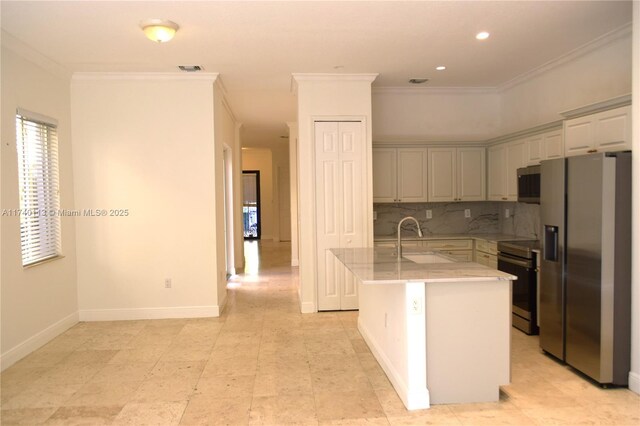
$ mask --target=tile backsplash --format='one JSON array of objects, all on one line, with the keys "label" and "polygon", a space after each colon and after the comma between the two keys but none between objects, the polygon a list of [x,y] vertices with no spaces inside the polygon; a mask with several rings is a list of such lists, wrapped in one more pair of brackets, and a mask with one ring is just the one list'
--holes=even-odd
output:
[{"label": "tile backsplash", "polygon": [[[373,209],[377,213],[377,218],[374,222],[374,236],[395,236],[398,222],[404,217],[413,216],[419,221],[422,229],[427,235],[467,233],[471,234],[492,233],[505,233],[525,237],[538,238],[540,226],[539,215],[539,205],[485,201],[479,202],[429,203],[386,203],[374,204]],[[403,234],[408,236],[415,235],[415,226],[410,222],[406,222],[403,226]],[[426,218],[426,210],[431,210],[432,216],[431,220]],[[471,218],[465,218],[465,209],[470,209]],[[509,218],[506,218],[505,209],[509,209]]]}]

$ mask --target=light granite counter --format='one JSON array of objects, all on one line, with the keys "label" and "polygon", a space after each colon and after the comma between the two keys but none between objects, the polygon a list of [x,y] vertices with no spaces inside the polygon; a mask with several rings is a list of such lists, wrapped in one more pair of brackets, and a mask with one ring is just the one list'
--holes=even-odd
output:
[{"label": "light granite counter", "polygon": [[[417,237],[415,233],[403,232],[403,236],[402,241],[423,241],[440,240],[463,239],[479,239],[496,242],[503,241],[522,241],[533,240],[529,237],[519,237],[511,234],[495,233],[462,234],[436,234],[426,235],[421,238]],[[397,235],[377,235],[373,237],[375,242],[393,241],[393,242],[397,241]]]},{"label": "light granite counter", "polygon": [[[384,284],[414,282],[426,282],[474,281],[514,280],[518,277],[472,262],[457,262],[453,259],[445,255],[439,255],[451,260],[446,262],[431,261],[427,263],[416,263],[406,258],[398,259],[394,248],[377,247],[379,248],[330,249],[336,258],[364,284]],[[404,250],[403,255],[420,254],[439,254],[431,250],[416,248]]]}]

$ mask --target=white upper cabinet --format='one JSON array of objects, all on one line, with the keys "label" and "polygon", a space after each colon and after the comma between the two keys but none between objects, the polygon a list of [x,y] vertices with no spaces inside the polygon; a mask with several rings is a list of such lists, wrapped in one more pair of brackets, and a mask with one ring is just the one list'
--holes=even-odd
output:
[{"label": "white upper cabinet", "polygon": [[429,160],[428,164],[429,176],[429,201],[435,202],[442,201],[477,201],[486,199],[485,148],[471,147],[462,147],[460,148],[432,148],[428,149]]},{"label": "white upper cabinet", "polygon": [[427,202],[427,148],[373,148],[373,202]]},{"label": "white upper cabinet", "polygon": [[579,155],[596,152],[630,150],[631,146],[631,106],[626,106],[564,121],[564,130],[565,156]]},{"label": "white upper cabinet", "polygon": [[526,165],[535,165],[540,164],[541,161],[556,158],[562,158],[564,155],[564,148],[563,143],[562,130],[555,130],[528,137],[526,141],[525,149]]},{"label": "white upper cabinet", "polygon": [[427,148],[398,148],[397,152],[398,162],[398,169],[397,180],[398,196],[397,202],[426,202],[428,198],[427,183],[428,178],[427,172],[428,168],[427,163]]},{"label": "white upper cabinet", "polygon": [[488,148],[488,199],[498,201],[517,201],[517,169],[526,166],[525,153],[526,140],[522,139],[507,143],[494,146]]},{"label": "white upper cabinet", "polygon": [[397,198],[397,149],[393,148],[374,148],[372,156],[373,162],[372,168],[373,172],[373,202],[395,202]]}]

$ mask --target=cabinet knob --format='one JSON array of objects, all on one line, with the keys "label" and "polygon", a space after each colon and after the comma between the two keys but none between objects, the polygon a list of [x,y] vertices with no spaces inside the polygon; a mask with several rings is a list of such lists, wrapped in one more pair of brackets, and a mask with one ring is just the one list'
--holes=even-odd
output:
[{"label": "cabinet knob", "polygon": [[503,198],[501,199],[506,201],[508,198],[506,197],[501,197]]},{"label": "cabinet knob", "polygon": [[347,243],[349,244],[353,241],[351,239],[347,239]]},{"label": "cabinet knob", "polygon": [[590,149],[592,150],[588,150],[587,153],[596,153],[597,151],[597,149]]}]

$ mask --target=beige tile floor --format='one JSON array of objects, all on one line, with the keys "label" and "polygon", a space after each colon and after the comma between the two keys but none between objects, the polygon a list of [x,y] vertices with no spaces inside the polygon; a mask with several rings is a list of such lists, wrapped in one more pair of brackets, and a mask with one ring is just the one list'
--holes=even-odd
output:
[{"label": "beige tile floor", "polygon": [[625,389],[601,389],[539,352],[536,339],[513,330],[513,384],[503,387],[500,402],[483,404],[439,405],[427,410],[407,412],[356,329],[357,312],[302,314],[298,312],[296,271],[288,266],[289,248],[287,244],[250,244],[246,246],[249,260],[245,273],[230,282],[228,304],[222,317],[213,319],[189,319],[80,323],[1,374],[1,424],[17,424],[92,425],[107,424],[128,425],[272,424],[397,425],[444,424],[471,425],[592,424],[640,425],[640,397]]}]

